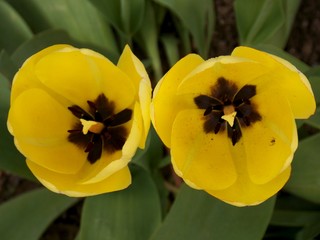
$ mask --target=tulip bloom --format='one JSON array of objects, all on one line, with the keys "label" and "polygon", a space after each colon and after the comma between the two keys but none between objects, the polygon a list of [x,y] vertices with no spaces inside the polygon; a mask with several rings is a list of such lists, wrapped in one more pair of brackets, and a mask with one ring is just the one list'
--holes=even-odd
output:
[{"label": "tulip bloom", "polygon": [[261,203],[276,193],[284,186],[290,175],[290,165],[298,143],[295,118],[308,118],[315,110],[315,100],[309,83],[305,76],[292,65],[283,59],[248,47],[237,47],[230,56],[222,56],[205,61],[197,55],[191,54],[182,59],[160,80],[154,92],[151,111],[151,118],[157,132],[167,147],[171,148],[172,163],[175,171],[190,187],[203,190],[216,197],[226,202],[237,206],[254,205]]},{"label": "tulip bloom", "polygon": [[124,50],[116,66],[102,55],[87,49],[78,49],[68,45],[53,45],[28,58],[14,78],[12,87],[11,100],[11,106],[8,118],[8,129],[14,137],[15,144],[19,151],[25,156],[28,167],[44,186],[53,191],[71,196],[87,196],[124,189],[131,183],[131,177],[128,167],[128,163],[135,153],[138,147],[143,148],[150,125],[150,116],[151,88],[149,79],[143,65],[133,54],[127,45]]}]

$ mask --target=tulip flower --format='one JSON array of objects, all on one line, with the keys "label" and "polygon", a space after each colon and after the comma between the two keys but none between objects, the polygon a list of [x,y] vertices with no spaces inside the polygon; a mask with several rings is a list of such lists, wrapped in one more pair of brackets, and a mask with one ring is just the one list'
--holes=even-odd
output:
[{"label": "tulip flower", "polygon": [[166,146],[170,148],[172,162],[175,172],[192,188],[203,190],[215,197],[236,206],[256,205],[276,194],[286,183],[290,175],[290,166],[298,143],[295,119],[307,118],[315,112],[315,102],[312,90],[306,77],[288,62],[278,57],[247,47],[237,47],[230,56],[222,56],[204,61],[200,56],[193,54],[188,55],[173,66],[157,85],[154,92],[151,111],[151,118],[157,132]]},{"label": "tulip flower", "polygon": [[115,65],[102,55],[88,49],[78,49],[68,45],[54,45],[39,52],[27,59],[15,76],[12,84],[11,103],[8,119],[8,129],[13,136],[16,147],[26,158],[27,165],[39,181],[49,189],[55,192],[77,197],[94,195],[126,188],[132,182],[128,164],[139,146],[143,149],[150,124],[150,116],[151,88],[149,79],[143,65],[126,45],[117,65]]}]

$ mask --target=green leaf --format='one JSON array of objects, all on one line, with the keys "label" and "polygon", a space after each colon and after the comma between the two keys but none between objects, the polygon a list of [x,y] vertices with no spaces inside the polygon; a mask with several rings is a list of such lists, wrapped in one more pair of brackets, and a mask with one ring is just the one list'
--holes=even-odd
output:
[{"label": "green leaf", "polygon": [[34,190],[19,196],[0,205],[0,233],[1,239],[20,240],[32,240],[39,239],[42,234],[53,220],[75,203],[79,199],[71,198],[53,193],[45,189],[40,189],[38,190]]},{"label": "green leaf", "polygon": [[320,162],[318,157],[319,153],[318,149],[320,144],[320,133],[313,136],[303,139],[299,144],[298,150],[296,151],[294,160],[292,164],[292,174],[288,182],[285,187],[285,190],[291,193],[300,197],[316,203],[320,203]]},{"label": "green leaf", "polygon": [[158,45],[158,34],[159,26],[157,20],[156,10],[158,10],[154,4],[153,5],[151,1],[147,1],[146,8],[146,12],[143,21],[144,24],[142,29],[141,27],[134,38],[141,48],[144,49],[147,55],[151,61],[152,70],[154,71],[155,80],[158,81],[162,76],[162,68],[159,50]]},{"label": "green leaf", "polygon": [[55,44],[64,43],[73,44],[73,42],[70,38],[68,34],[64,31],[62,30],[50,29],[36,35],[32,38],[21,45],[14,51],[11,57],[19,67],[20,66],[22,65],[24,61],[32,55],[45,48]]},{"label": "green leaf", "polygon": [[15,74],[18,70],[18,68],[17,66],[5,50],[3,49],[0,53],[0,73],[5,77],[11,81],[12,81],[13,78]]},{"label": "green leaf", "polygon": [[172,67],[179,59],[179,53],[178,46],[179,40],[175,37],[171,35],[164,35],[161,37],[161,41],[164,47],[165,52],[168,60],[169,66],[170,67]]},{"label": "green leaf", "polygon": [[255,207],[245,207],[241,208],[232,206],[222,202],[209,195],[203,191],[193,190],[185,185],[180,191],[169,213],[161,226],[151,239],[154,240],[192,240],[196,239],[207,240],[218,239],[229,240],[253,240],[262,239],[271,217],[275,201],[275,197]]},{"label": "green leaf", "polygon": [[236,17],[237,28],[240,36],[240,42],[242,45],[265,44],[271,44],[281,48],[283,48],[287,42],[292,26],[293,22],[301,0],[279,0],[275,1],[263,0],[258,1],[246,0],[235,0],[234,6]]},{"label": "green leaf", "polygon": [[141,27],[143,18],[145,13],[146,0],[90,0],[97,9],[104,15],[108,22],[112,25],[119,31],[129,38]]},{"label": "green leaf", "polygon": [[0,148],[1,150],[0,169],[7,171],[28,179],[34,180],[34,178],[27,167],[25,162],[25,158],[19,153],[14,144],[13,138],[10,134],[7,129],[7,118],[9,109],[10,95],[10,91],[9,82],[4,76],[0,74],[0,134]]},{"label": "green leaf", "polygon": [[160,223],[161,219],[161,210],[160,203],[157,191],[153,181],[147,172],[140,168],[136,168],[131,171],[133,176],[133,181],[131,186],[127,189],[112,193],[109,193],[93,197],[87,198],[84,204],[81,222],[81,227],[79,236],[79,240],[98,240],[102,239],[123,240],[137,240],[148,239],[151,234]]},{"label": "green leaf", "polygon": [[181,20],[183,24],[189,31],[192,35],[196,46],[201,56],[205,58],[208,56],[209,47],[212,39],[212,34],[214,30],[214,23],[215,15],[214,10],[213,1],[209,0],[198,0],[196,4],[195,4],[194,0],[155,0],[155,2],[161,4],[169,9]]},{"label": "green leaf", "polygon": [[313,127],[320,129],[320,110],[318,107],[317,109],[314,115],[313,115],[308,119],[304,120],[304,123],[306,123]]},{"label": "green leaf", "polygon": [[320,90],[319,92],[320,86],[320,76],[318,76],[312,75],[308,77],[310,83],[313,90],[314,95],[317,103],[320,104]]},{"label": "green leaf", "polygon": [[302,211],[282,210],[276,210],[271,220],[271,224],[274,225],[282,226],[299,227],[307,225],[315,221],[316,220],[320,220],[320,211]]},{"label": "green leaf", "polygon": [[24,17],[31,24],[31,27],[40,31],[49,28],[59,28],[64,30],[82,46],[88,47],[101,52],[114,61],[116,61],[119,55],[119,52],[115,38],[110,27],[106,21],[88,0],[57,0],[53,1],[49,0],[10,0],[10,2]]},{"label": "green leaf", "polygon": [[18,13],[6,2],[0,0],[0,30],[1,34],[0,41],[0,49],[5,49],[9,54],[15,50],[20,44],[32,37],[32,33],[28,26]]},{"label": "green leaf", "polygon": [[319,218],[314,221],[314,222],[307,226],[302,229],[297,235],[296,240],[311,240],[316,239],[317,235],[318,237],[320,233],[320,218]]}]

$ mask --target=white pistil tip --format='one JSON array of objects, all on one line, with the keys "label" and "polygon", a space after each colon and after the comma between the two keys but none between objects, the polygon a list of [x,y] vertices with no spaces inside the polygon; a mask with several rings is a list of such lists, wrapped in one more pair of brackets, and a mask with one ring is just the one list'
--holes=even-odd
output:
[{"label": "white pistil tip", "polygon": [[93,133],[99,134],[103,129],[104,127],[103,123],[98,122],[89,120],[80,119],[80,121],[83,126],[82,131],[85,136],[89,131]]},{"label": "white pistil tip", "polygon": [[228,122],[231,127],[233,127],[235,118],[237,113],[238,112],[233,112],[229,114],[227,114],[222,116],[221,118]]}]

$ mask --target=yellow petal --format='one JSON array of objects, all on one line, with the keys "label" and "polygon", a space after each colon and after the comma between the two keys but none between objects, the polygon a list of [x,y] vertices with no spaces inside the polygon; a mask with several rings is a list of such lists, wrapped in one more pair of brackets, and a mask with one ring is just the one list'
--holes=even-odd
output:
[{"label": "yellow petal", "polygon": [[142,113],[144,126],[143,129],[143,137],[140,143],[140,148],[144,148],[146,140],[150,126],[150,114],[151,92],[151,84],[147,73],[142,63],[132,52],[129,46],[126,45],[121,56],[120,57],[117,66],[124,72],[125,72],[135,85],[136,92],[138,95],[137,97],[140,104]]},{"label": "yellow petal", "polygon": [[110,61],[99,54],[89,50],[85,49],[66,48],[59,51],[51,53],[52,54],[43,57],[35,66],[35,73],[38,79],[51,91],[57,94],[55,97],[61,101],[69,101],[69,104],[75,104],[86,110],[88,109],[87,100],[93,101],[103,92],[108,99],[115,102],[116,111],[121,111],[129,105],[131,105],[134,99],[134,87],[125,74],[124,74],[114,65]]},{"label": "yellow petal", "polygon": [[238,57],[226,56],[221,57],[213,58],[206,61],[195,68],[190,74],[185,77],[179,86],[177,90],[177,94],[193,94],[196,96],[201,95],[199,94],[211,95],[211,88],[216,84],[218,79],[222,77],[231,82],[235,83],[239,91],[245,84],[246,84],[256,78],[270,71],[260,64],[251,60]]},{"label": "yellow petal", "polygon": [[177,116],[172,127],[171,152],[173,165],[182,178],[192,183],[201,189],[224,189],[232,185],[237,180],[237,173],[233,161],[232,144],[225,131],[217,134],[211,133],[206,134],[203,129],[203,110],[183,110]]},{"label": "yellow petal", "polygon": [[51,142],[59,141],[62,139],[67,139],[68,133],[67,131],[72,128],[76,121],[76,119],[67,108],[59,103],[44,91],[43,90],[34,88],[26,91],[19,95],[13,103],[10,110],[8,118],[8,123],[12,126],[13,134],[16,137],[25,139],[36,142],[40,141]]},{"label": "yellow petal", "polygon": [[43,90],[34,88],[23,92],[14,101],[9,112],[8,121],[13,135],[15,136],[18,149],[27,157],[38,164],[54,171],[66,173],[73,173],[81,168],[85,160],[85,154],[78,149],[75,145],[68,142],[68,130],[71,129],[77,120],[66,107],[62,106]]},{"label": "yellow petal", "polygon": [[45,168],[54,172],[65,174],[73,174],[77,172],[81,169],[83,165],[86,161],[87,153],[84,152],[84,149],[81,149],[74,144],[69,142],[66,140],[59,143],[53,144],[48,145],[39,143],[38,144],[26,142],[15,137],[15,144],[18,150],[27,158],[31,161]]},{"label": "yellow petal", "polygon": [[78,184],[79,175],[72,175],[55,173],[36,164],[31,161],[27,160],[27,164],[32,172],[38,179],[43,185],[52,191],[74,197],[81,197],[95,195],[103,193],[116,191],[121,190],[127,187],[131,184],[131,177],[130,172],[128,166],[121,169],[102,181],[91,184]]},{"label": "yellow petal", "polygon": [[253,123],[251,126],[242,128],[243,141],[246,153],[249,175],[252,181],[257,184],[264,184],[270,181],[278,175],[282,171],[288,167],[292,160],[294,151],[296,150],[298,141],[295,122],[287,99],[281,95],[282,94],[278,91],[258,93],[252,98],[252,102],[257,106],[257,110],[261,116],[263,120]]},{"label": "yellow petal", "polygon": [[276,194],[284,185],[287,181],[290,175],[291,168],[289,167],[270,182],[260,185],[252,183],[248,177],[244,177],[238,180],[235,184],[228,188],[224,190],[218,191],[214,190],[206,189],[207,192],[217,198],[230,204],[237,206],[241,206],[256,205],[266,200]]},{"label": "yellow petal", "polygon": [[176,95],[177,88],[185,76],[193,70],[193,69],[204,61],[200,56],[194,54],[190,54],[185,57],[176,63],[166,74],[158,83],[154,91],[152,104],[151,105],[151,118],[154,126],[159,136],[166,146],[171,147],[171,130],[173,122],[177,114],[181,110],[185,108],[184,102],[179,101]]},{"label": "yellow petal", "polygon": [[274,76],[265,79],[265,84],[271,87],[276,85],[276,88],[281,89],[285,92],[291,106],[295,118],[307,118],[314,113],[315,109],[315,103],[314,96],[309,83],[304,75],[299,71],[290,63],[280,58],[251,48],[245,47],[238,47],[232,52],[232,56],[236,56],[250,59],[259,62],[263,64],[273,72]]},{"label": "yellow petal", "polygon": [[59,45],[54,45],[44,49],[37,53],[33,55],[24,62],[22,66],[16,74],[13,80],[12,88],[11,93],[11,102],[13,102],[18,95],[22,93],[22,92],[31,88],[42,88],[43,86],[39,80],[36,77],[34,73],[34,67],[37,62],[43,57],[51,53],[71,46],[63,44],[57,44]]}]

